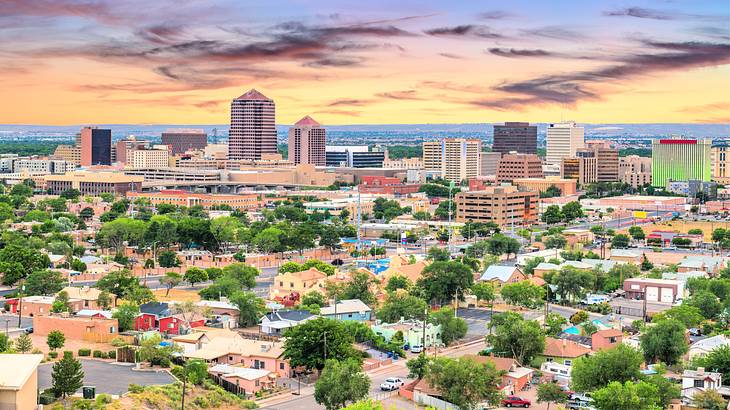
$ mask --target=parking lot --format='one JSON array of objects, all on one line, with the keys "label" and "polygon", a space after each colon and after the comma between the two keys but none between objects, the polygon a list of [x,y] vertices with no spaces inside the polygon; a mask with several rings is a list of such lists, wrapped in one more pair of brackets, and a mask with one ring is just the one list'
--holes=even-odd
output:
[{"label": "parking lot", "polygon": [[[103,393],[116,395],[120,395],[127,392],[129,384],[148,385],[159,385],[172,383],[174,379],[170,374],[164,371],[136,371],[132,370],[132,366],[115,364],[96,360],[84,359],[80,359],[84,372],[84,385],[96,386],[96,394]],[[51,375],[53,363],[46,363],[38,367],[38,385],[41,390],[51,387],[52,383]]]}]

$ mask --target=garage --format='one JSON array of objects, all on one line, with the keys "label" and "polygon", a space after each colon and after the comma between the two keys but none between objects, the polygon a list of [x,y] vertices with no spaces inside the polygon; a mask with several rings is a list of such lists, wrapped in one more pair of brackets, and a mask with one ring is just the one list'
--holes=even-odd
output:
[{"label": "garage", "polygon": [[673,288],[663,287],[665,288],[661,288],[661,302],[668,303],[673,303],[674,301],[674,290]]},{"label": "garage", "polygon": [[655,302],[659,301],[659,288],[654,286],[648,286],[645,288],[646,292],[646,300],[650,302]]}]

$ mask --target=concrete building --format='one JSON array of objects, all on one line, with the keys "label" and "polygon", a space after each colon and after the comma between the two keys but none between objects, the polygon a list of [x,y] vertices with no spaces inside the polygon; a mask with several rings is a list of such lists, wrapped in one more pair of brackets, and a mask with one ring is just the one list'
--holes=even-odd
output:
[{"label": "concrete building", "polygon": [[535,191],[544,192],[553,185],[559,189],[560,189],[562,196],[572,195],[576,193],[576,179],[563,179],[556,177],[546,177],[544,178],[527,178],[513,179],[512,182],[516,186]]},{"label": "concrete building", "polygon": [[536,154],[523,154],[513,153],[503,154],[499,162],[496,177],[497,182],[510,182],[515,179],[532,178],[543,178],[542,162]]},{"label": "concrete building", "polygon": [[46,337],[52,330],[59,330],[64,333],[66,339],[81,340],[92,342],[108,342],[118,335],[119,330],[117,319],[108,319],[104,317],[79,317],[54,314],[50,315],[39,315],[33,317],[34,334]]},{"label": "concrete building", "polygon": [[150,146],[150,142],[146,140],[137,140],[133,135],[124,139],[117,141],[115,145],[116,151],[116,158],[115,162],[118,162],[124,164],[127,162],[127,152],[131,150],[145,149]]},{"label": "concrete building", "polygon": [[369,151],[369,146],[327,146],[325,154],[326,166],[331,167],[371,168],[382,168],[385,157],[385,153],[381,151]]},{"label": "concrete building", "polygon": [[428,141],[423,143],[423,147],[424,169],[440,170],[442,178],[449,181],[459,182],[475,178],[481,175],[481,159],[482,141],[477,139],[451,138],[447,138],[440,141]]},{"label": "concrete building", "polygon": [[412,170],[418,170],[423,169],[423,159],[420,157],[416,157],[395,159],[391,159],[387,150],[387,148],[384,153],[383,168],[399,169]]},{"label": "concrete building", "polygon": [[481,152],[480,157],[481,155],[480,161],[481,165],[480,172],[480,176],[496,177],[500,161],[502,156],[502,152]]},{"label": "concrete building", "polygon": [[112,165],[112,160],[111,129],[101,129],[94,127],[85,127],[81,130],[79,146],[81,150],[80,157],[80,166],[103,165]]},{"label": "concrete building", "polygon": [[576,125],[576,122],[564,122],[562,123],[548,124],[546,140],[547,144],[546,157],[546,164],[556,168],[560,166],[561,162],[564,158],[576,157],[576,152],[584,147],[584,128]]},{"label": "concrete building", "polygon": [[266,202],[262,195],[255,193],[231,195],[221,194],[210,194],[194,193],[178,190],[164,190],[159,192],[128,192],[126,197],[131,200],[139,198],[145,198],[154,206],[164,204],[175,205],[181,207],[185,207],[200,206],[207,210],[210,210],[225,205],[234,209],[246,211],[255,210],[261,208]]},{"label": "concrete building", "polygon": [[726,144],[719,144],[711,146],[712,180],[722,184],[726,184],[730,183],[730,145]]},{"label": "concrete building", "polygon": [[305,116],[290,128],[288,134],[288,150],[289,160],[295,164],[312,164],[318,166],[326,166],[326,130],[317,122],[309,116]]},{"label": "concrete building", "polygon": [[12,172],[24,172],[54,174],[62,174],[76,170],[77,164],[63,159],[27,159],[19,159],[13,162],[13,168]]},{"label": "concrete building", "polygon": [[582,185],[597,182],[597,159],[592,156],[580,156],[582,157],[563,158],[560,165],[560,177],[563,179],[573,179],[578,181],[578,183]]},{"label": "concrete building", "polygon": [[505,122],[504,125],[493,125],[493,131],[494,143],[493,141],[492,151],[502,153],[508,153],[513,151],[526,154],[537,154],[537,126],[528,124],[530,122]]},{"label": "concrete building", "polygon": [[656,187],[666,187],[669,180],[678,181],[696,180],[705,181],[710,181],[712,172],[711,153],[711,140],[681,139],[659,139],[652,142],[652,185]]},{"label": "concrete building", "polygon": [[190,150],[203,150],[207,145],[207,135],[203,129],[169,129],[161,134],[161,143],[170,147],[171,154],[176,155],[184,153]]},{"label": "concrete building", "polygon": [[81,148],[76,146],[68,145],[58,145],[55,150],[53,156],[54,158],[58,158],[80,165],[81,161]]},{"label": "concrete building", "polygon": [[129,191],[140,191],[144,178],[140,177],[127,175],[116,172],[83,172],[82,171],[60,175],[50,175],[45,178],[47,187],[49,193],[57,195],[69,189],[76,189],[80,191],[82,195],[92,195],[97,196],[102,193],[109,193],[123,195]]},{"label": "concrete building", "polygon": [[500,186],[498,187],[488,187],[483,191],[463,192],[457,193],[455,197],[456,207],[456,222],[486,222],[491,221],[501,226],[508,225],[524,225],[536,222],[538,215],[538,193],[534,191],[525,191],[513,186]]},{"label": "concrete building", "polygon": [[204,182],[219,181],[222,179],[220,171],[213,170],[181,168],[165,167],[157,168],[129,169],[124,170],[124,174],[130,176],[139,176],[146,180],[155,180],[179,182]]},{"label": "concrete building", "polygon": [[592,141],[586,141],[586,146],[585,151],[591,152],[596,159],[597,172],[597,182],[614,182],[619,181],[619,155],[618,150],[613,147],[610,142],[601,140],[594,140]]},{"label": "concrete building", "polygon": [[261,159],[262,154],[277,153],[277,136],[275,126],[275,102],[254,89],[252,89],[231,102],[231,118],[229,136],[228,158],[233,159]]},{"label": "concrete building", "polygon": [[626,298],[643,300],[645,297],[648,302],[674,303],[679,298],[684,298],[685,294],[684,282],[677,280],[643,278],[629,278],[624,281],[623,289],[626,293]]},{"label": "concrete building", "polygon": [[712,200],[717,198],[718,187],[716,182],[708,182],[696,180],[682,181],[675,181],[669,180],[666,187],[668,192],[695,198],[700,192],[704,195],[704,198]]},{"label": "concrete building", "polygon": [[38,396],[38,378],[37,369],[39,365],[44,358],[42,354],[2,354],[0,357],[0,375],[0,410],[17,410],[36,409]]},{"label": "concrete building", "polygon": [[628,184],[635,188],[649,184],[651,184],[651,179],[652,159],[647,157],[641,157],[637,155],[632,155],[619,158],[619,180],[624,183]]},{"label": "concrete building", "polygon": [[363,176],[361,179],[361,183],[358,187],[358,191],[361,193],[397,195],[396,196],[411,194],[418,192],[420,188],[420,184],[404,184],[399,178],[376,176]]},{"label": "concrete building", "polygon": [[134,169],[160,168],[169,167],[170,155],[169,147],[165,145],[155,145],[146,149],[132,149],[126,151],[126,163],[127,167]]}]

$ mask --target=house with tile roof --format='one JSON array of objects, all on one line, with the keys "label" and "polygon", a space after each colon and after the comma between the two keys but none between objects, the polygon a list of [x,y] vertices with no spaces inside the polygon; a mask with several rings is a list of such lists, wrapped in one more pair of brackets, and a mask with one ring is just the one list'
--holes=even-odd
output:
[{"label": "house with tile roof", "polygon": [[591,335],[591,348],[594,352],[600,350],[613,348],[622,343],[623,339],[623,333],[619,330],[611,328],[597,331]]},{"label": "house with tile roof", "polygon": [[501,288],[504,284],[520,282],[528,278],[526,276],[518,266],[510,266],[490,265],[480,277],[479,281],[492,283],[497,288]]},{"label": "house with tile roof", "polygon": [[577,358],[589,355],[592,352],[590,348],[573,341],[565,339],[558,339],[550,337],[546,337],[545,342],[545,347],[542,354],[538,355],[536,359],[537,362],[554,362],[568,366],[572,366],[572,364]]}]

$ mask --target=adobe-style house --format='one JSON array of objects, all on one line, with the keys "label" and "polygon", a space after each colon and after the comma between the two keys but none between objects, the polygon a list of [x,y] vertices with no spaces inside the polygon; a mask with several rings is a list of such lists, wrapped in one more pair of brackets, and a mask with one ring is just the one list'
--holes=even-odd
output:
[{"label": "adobe-style house", "polygon": [[211,375],[228,383],[232,386],[236,386],[239,394],[249,397],[264,389],[270,389],[276,386],[276,374],[268,370],[245,367],[240,365],[218,364],[213,366],[208,370]]},{"label": "adobe-style house", "polygon": [[113,319],[89,317],[80,317],[54,314],[47,316],[42,315],[34,316],[33,321],[34,334],[41,336],[45,336],[53,330],[59,330],[64,333],[66,339],[82,340],[93,342],[108,342],[118,335],[118,323],[117,319]]},{"label": "adobe-style house", "polygon": [[327,275],[313,267],[299,272],[291,272],[281,273],[274,277],[274,281],[270,291],[270,299],[275,300],[283,298],[295,292],[300,297],[312,291],[324,292],[324,286]]},{"label": "adobe-style house", "polygon": [[[22,317],[33,317],[41,315],[48,315],[52,313],[52,307],[55,297],[51,296],[26,296],[20,300],[17,298],[9,299],[5,302],[9,307],[10,313],[17,314],[20,308]],[[83,309],[83,301],[78,299],[69,299],[68,304],[70,313],[74,313]]]},{"label": "adobe-style house", "polygon": [[[71,299],[78,299],[83,301],[83,309],[103,309],[98,303],[99,296],[102,292],[101,290],[88,286],[76,287],[70,286],[62,289],[61,292],[66,292],[70,300]],[[110,301],[110,308],[115,305],[115,298],[111,294]]]},{"label": "adobe-style house", "polygon": [[591,348],[594,352],[605,349],[613,348],[622,343],[623,337],[623,333],[619,330],[611,328],[597,331],[591,335]]},{"label": "adobe-style house", "polygon": [[38,385],[37,369],[43,358],[43,354],[2,354],[0,357],[0,375],[0,409],[37,409]]}]

